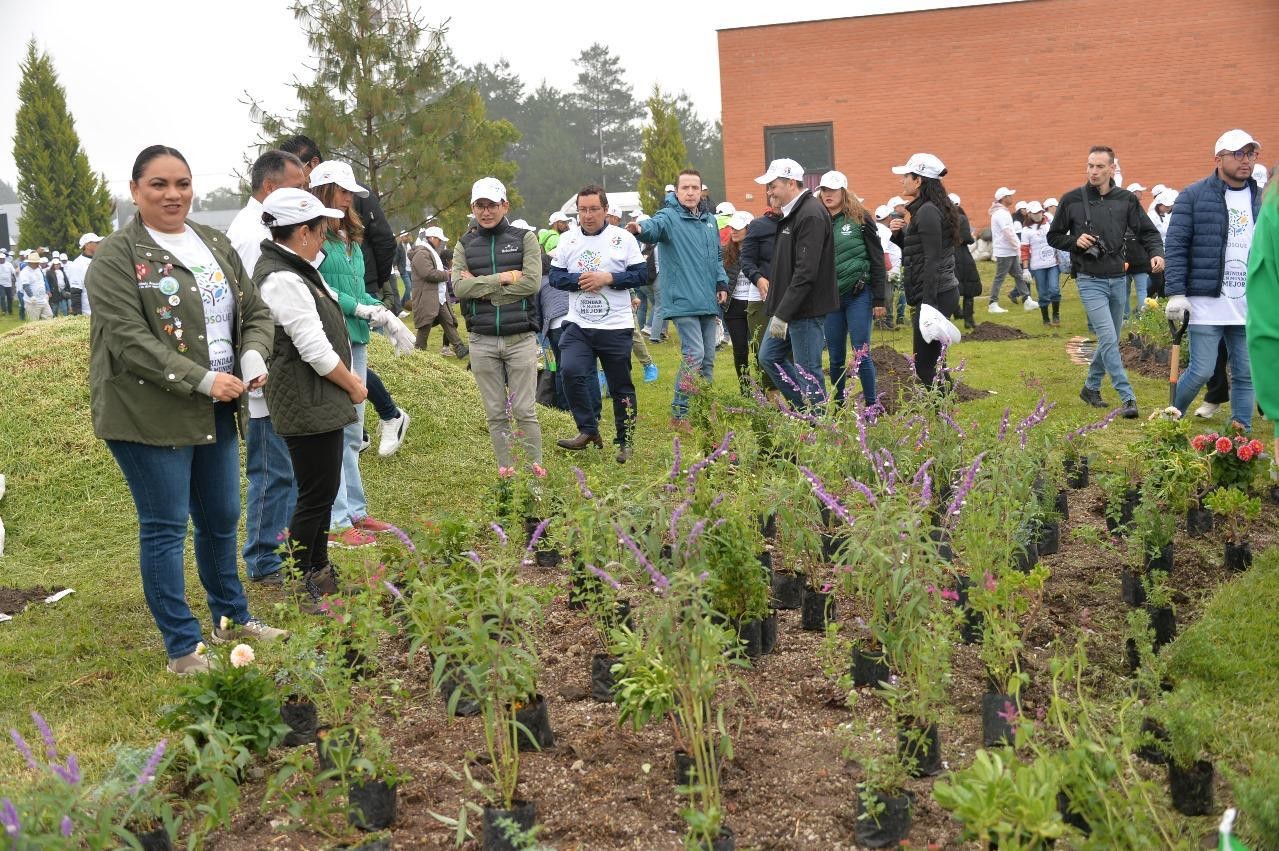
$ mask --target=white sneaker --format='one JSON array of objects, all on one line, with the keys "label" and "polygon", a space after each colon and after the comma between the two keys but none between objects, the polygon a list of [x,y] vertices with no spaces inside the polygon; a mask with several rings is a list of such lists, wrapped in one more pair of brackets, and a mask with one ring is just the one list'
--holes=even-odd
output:
[{"label": "white sneaker", "polygon": [[1194,416],[1199,418],[1208,419],[1212,418],[1220,408],[1220,404],[1216,403],[1204,402],[1194,411]]},{"label": "white sneaker", "polygon": [[1023,303],[1023,310],[1028,311],[1035,310],[1039,308],[1038,302],[1028,296]]},{"label": "white sneaker", "polygon": [[398,416],[381,424],[382,428],[378,452],[379,456],[386,457],[393,455],[401,446],[408,427],[411,422],[411,417],[402,409],[397,409],[399,412]]},{"label": "white sneaker", "polygon": [[988,305],[988,312],[993,313],[1005,313],[1008,311],[996,302],[990,302]]}]

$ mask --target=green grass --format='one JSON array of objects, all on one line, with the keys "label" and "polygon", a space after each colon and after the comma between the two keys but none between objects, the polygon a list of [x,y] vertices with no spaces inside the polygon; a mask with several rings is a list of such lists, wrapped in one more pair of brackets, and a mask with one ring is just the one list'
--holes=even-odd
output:
[{"label": "green grass", "polygon": [[[170,696],[174,682],[164,672],[163,645],[145,606],[137,573],[136,519],[123,479],[102,442],[93,437],[89,417],[87,375],[88,319],[73,317],[16,327],[0,336],[0,361],[7,375],[0,385],[0,471],[8,475],[8,493],[0,507],[9,534],[6,554],[0,561],[0,585],[72,587],[77,593],[53,606],[35,605],[0,629],[0,730],[14,726],[31,733],[30,710],[47,716],[60,740],[92,771],[109,761],[109,748],[116,743],[145,745],[157,738],[156,711]],[[377,337],[370,357],[395,397],[414,418],[403,449],[389,460],[369,452],[361,463],[371,512],[401,526],[449,512],[478,513],[495,467],[475,383],[459,362],[420,352],[397,360]],[[963,419],[998,420],[1007,405],[1020,417],[1033,407],[1042,388],[1057,405],[1055,429],[1095,421],[1099,414],[1076,399],[1087,368],[1068,361],[1064,348],[1071,336],[1088,334],[1074,284],[1064,286],[1063,327],[1048,333],[1037,313],[1016,309],[992,320],[1026,330],[1031,339],[996,343],[962,343],[952,351],[952,363],[966,360],[965,382],[998,393],[963,405]],[[655,384],[638,384],[640,421],[636,456],[629,466],[656,470],[668,463],[670,435],[666,425],[679,345],[673,341],[650,347],[662,375]],[[539,409],[547,464],[562,470],[571,464],[616,471],[611,453],[589,452],[569,458],[553,442],[576,431],[567,413]],[[1167,382],[1131,376],[1144,412],[1163,406]],[[1101,455],[1134,439],[1139,424],[1120,420],[1098,440]],[[194,612],[209,626],[191,557],[187,559],[187,581]],[[279,594],[250,588],[254,612],[269,617]],[[717,359],[717,385],[733,387],[731,352],[725,348]],[[872,342],[910,350],[909,332],[875,332]],[[0,746],[0,778],[16,777],[19,762],[12,750]],[[603,433],[612,436],[611,412],[606,404]],[[1268,441],[1270,424],[1258,423],[1258,435]],[[979,297],[977,321],[990,319]]]}]

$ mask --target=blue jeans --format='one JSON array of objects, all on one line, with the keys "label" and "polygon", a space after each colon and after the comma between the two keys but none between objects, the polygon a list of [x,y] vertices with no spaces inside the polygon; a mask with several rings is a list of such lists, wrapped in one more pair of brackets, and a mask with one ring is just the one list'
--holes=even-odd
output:
[{"label": "blue jeans", "polygon": [[[713,381],[716,344],[717,314],[674,317],[670,319],[674,324],[680,340],[682,362],[676,376],[672,407],[672,416],[677,419],[686,419],[688,414],[688,395],[681,389],[681,385],[695,370],[708,382]],[[657,337],[655,327],[653,337]]]},{"label": "blue jeans", "polygon": [[165,447],[111,439],[106,442],[121,469],[129,487],[138,516],[140,570],[145,599],[163,639],[168,656],[172,659],[191,654],[202,639],[201,625],[190,609],[185,598],[184,555],[188,517],[194,526],[194,548],[196,564],[214,626],[225,616],[239,624],[250,618],[245,592],[238,575],[236,538],[240,509],[239,446],[233,404],[223,402],[214,406],[216,442],[208,445]]},{"label": "blue jeans", "polygon": [[[1150,278],[1149,273],[1141,272],[1129,273],[1128,280],[1134,284],[1136,295],[1136,312],[1140,313],[1144,307],[1144,301],[1147,295]],[[1130,315],[1130,307],[1127,295],[1127,286],[1125,283],[1124,316],[1125,321]]]},{"label": "blue jeans", "polygon": [[1255,399],[1244,325],[1192,325],[1188,327],[1190,346],[1189,366],[1180,376],[1176,389],[1174,405],[1184,414],[1199,392],[1213,375],[1218,357],[1219,344],[1223,339],[1227,348],[1230,373],[1230,399],[1232,419],[1250,431]]},{"label": "blue jeans", "polygon": [[866,405],[874,404],[876,397],[876,371],[868,350],[872,319],[872,299],[870,287],[866,286],[859,295],[841,295],[839,308],[826,316],[824,322],[825,339],[829,357],[830,379],[835,392],[835,398],[841,402],[845,400],[845,382],[848,356],[845,346],[845,340],[850,340],[854,353],[866,346],[867,350],[858,367],[858,373]]},{"label": "blue jeans", "polygon": [[639,328],[645,328],[649,310],[653,297],[653,288],[650,284],[636,288],[632,291],[635,297],[639,299],[640,303],[636,310],[636,316]]},{"label": "blue jeans", "polygon": [[1100,391],[1103,376],[1108,374],[1116,391],[1124,402],[1133,399],[1135,395],[1127,377],[1120,354],[1117,335],[1123,321],[1123,314],[1126,301],[1127,277],[1101,278],[1080,274],[1077,279],[1080,296],[1088,317],[1089,325],[1098,338],[1097,349],[1093,357],[1084,386],[1089,389]]},{"label": "blue jeans", "polygon": [[821,356],[826,343],[823,328],[824,318],[793,319],[788,325],[787,339],[780,339],[770,336],[765,332],[758,355],[759,364],[768,374],[777,388],[794,408],[820,407],[826,398]]},{"label": "blue jeans", "polygon": [[[359,468],[359,449],[362,441],[365,403],[355,405],[357,417],[355,422],[345,427],[341,478],[338,493],[331,512],[331,527],[338,530],[350,527],[368,514],[366,500]],[[366,381],[367,367],[367,345],[352,343],[352,360],[351,369],[362,381]]]},{"label": "blue jeans", "polygon": [[251,579],[260,579],[278,571],[283,563],[277,551],[282,542],[281,534],[289,525],[296,501],[296,488],[291,458],[285,441],[276,433],[269,417],[250,418],[246,438],[246,471],[248,482],[246,513],[246,537],[243,550],[247,576]]},{"label": "blue jeans", "polygon": [[1043,269],[1032,269],[1031,272],[1036,284],[1037,299],[1040,304],[1060,303],[1061,297],[1059,278],[1060,274],[1058,267],[1053,266]]}]

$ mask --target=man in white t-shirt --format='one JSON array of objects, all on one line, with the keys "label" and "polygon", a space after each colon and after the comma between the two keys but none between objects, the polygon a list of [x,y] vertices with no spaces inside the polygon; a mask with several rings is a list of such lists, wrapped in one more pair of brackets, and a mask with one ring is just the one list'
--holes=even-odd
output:
[{"label": "man in white t-shirt", "polygon": [[998,302],[999,292],[1005,277],[1011,275],[1013,287],[1009,297],[1013,303],[1018,303],[1023,296],[1021,292],[1021,267],[1020,260],[1021,244],[1012,216],[1016,190],[1001,186],[996,190],[991,211],[992,257],[995,263],[995,273],[988,304],[988,311],[992,313],[1008,312]]},{"label": "man in white t-shirt", "polygon": [[[245,542],[243,552],[247,576],[251,581],[272,584],[282,583],[282,556],[277,552],[281,532],[290,524],[296,500],[296,487],[290,455],[286,444],[273,429],[263,392],[259,389],[248,392],[250,418],[246,433],[246,474],[248,481]],[[270,230],[262,223],[263,200],[278,188],[306,188],[306,178],[301,160],[293,154],[278,150],[268,150],[254,162],[250,171],[251,196],[227,229],[227,236],[251,276],[261,253],[261,241],[270,238]]]},{"label": "man in white t-shirt", "polygon": [[1225,341],[1230,369],[1232,421],[1250,430],[1253,415],[1254,395],[1245,329],[1247,310],[1245,293],[1249,255],[1262,192],[1252,177],[1252,168],[1259,155],[1260,145],[1246,132],[1236,129],[1221,135],[1214,147],[1215,172],[1183,190],[1175,201],[1165,243],[1167,318],[1178,324],[1189,316],[1190,360],[1177,385],[1173,405],[1182,416],[1215,370],[1220,342]]},{"label": "man in white t-shirt", "polygon": [[613,403],[619,464],[631,458],[637,407],[630,361],[634,323],[629,290],[647,284],[647,264],[636,240],[625,230],[607,223],[608,201],[604,188],[593,185],[583,188],[577,196],[579,227],[562,234],[550,266],[549,282],[552,287],[569,292],[569,306],[560,339],[560,364],[565,392],[579,433],[573,438],[556,441],[561,448],[580,451],[589,445],[604,446],[598,429],[603,404],[599,396],[591,393],[591,384],[596,381],[596,358],[602,366]]},{"label": "man in white t-shirt", "polygon": [[81,254],[71,261],[65,264],[65,272],[71,287],[72,300],[69,308],[74,315],[91,315],[91,309],[88,295],[84,282],[91,261],[102,238],[95,233],[91,232],[81,235],[78,244]]}]

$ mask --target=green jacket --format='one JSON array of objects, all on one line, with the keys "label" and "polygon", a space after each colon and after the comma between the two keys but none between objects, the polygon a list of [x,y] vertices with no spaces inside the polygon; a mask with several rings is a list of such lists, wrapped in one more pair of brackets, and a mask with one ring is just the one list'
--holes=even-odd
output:
[{"label": "green jacket", "polygon": [[[206,445],[216,440],[212,399],[196,390],[210,371],[204,310],[192,273],[167,251],[157,245],[136,215],[128,224],[102,241],[86,274],[86,286],[94,290],[94,310],[90,320],[90,396],[93,427],[98,438],[164,446]],[[238,255],[222,232],[192,222],[187,223],[210,249],[237,296],[232,334],[238,375],[243,354],[252,349],[268,363],[273,345],[273,320]],[[178,286],[172,295],[160,291],[167,263]],[[247,393],[239,397],[241,430],[247,419]]]},{"label": "green jacket", "polygon": [[367,345],[370,338],[370,327],[368,322],[355,316],[356,305],[382,305],[380,301],[365,289],[365,261],[362,248],[358,243],[353,244],[349,257],[343,241],[330,237],[325,240],[323,248],[325,256],[318,270],[324,279],[339,296],[339,304],[346,319],[346,324],[351,343],[358,345]]},{"label": "green jacket", "polygon": [[851,221],[841,212],[833,220],[834,238],[835,270],[840,296],[849,295],[859,283],[864,286],[870,270],[870,264],[861,223]]},{"label": "green jacket", "polygon": [[645,242],[658,244],[661,294],[660,314],[664,318],[720,314],[715,292],[719,289],[732,292],[722,261],[722,251],[715,219],[712,214],[700,211],[692,212],[680,205],[673,193],[668,193],[662,208],[650,218],[641,223],[638,238]]},{"label": "green jacket", "polygon": [[1267,187],[1256,222],[1249,256],[1245,295],[1247,307],[1246,336],[1257,404],[1268,413],[1279,411],[1279,371],[1268,368],[1279,360],[1279,189]]}]

